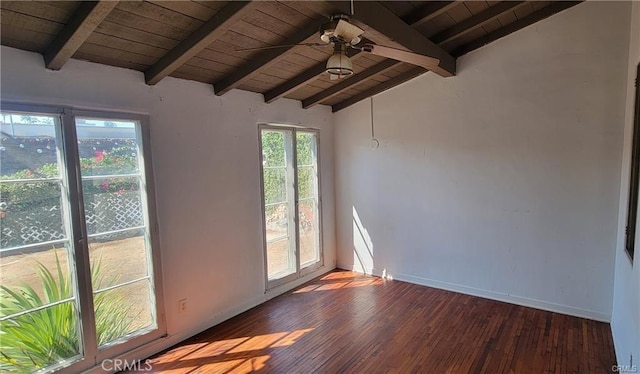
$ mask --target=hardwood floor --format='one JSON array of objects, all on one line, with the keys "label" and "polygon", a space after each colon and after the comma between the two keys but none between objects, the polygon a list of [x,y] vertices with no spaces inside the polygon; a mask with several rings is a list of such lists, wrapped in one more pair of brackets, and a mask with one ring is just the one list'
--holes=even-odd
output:
[{"label": "hardwood floor", "polygon": [[189,373],[267,372],[272,373],[572,373],[612,373],[612,365],[616,364],[609,324],[396,281],[391,281],[344,271],[335,271],[204,332],[151,359],[154,372]]}]

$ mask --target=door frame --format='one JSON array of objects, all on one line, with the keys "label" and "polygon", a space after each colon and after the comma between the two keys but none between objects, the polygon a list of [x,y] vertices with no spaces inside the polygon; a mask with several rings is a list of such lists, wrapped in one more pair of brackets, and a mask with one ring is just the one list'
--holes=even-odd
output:
[{"label": "door frame", "polygon": [[[296,280],[315,271],[324,265],[322,210],[321,168],[320,157],[320,132],[318,129],[299,126],[267,123],[258,123],[258,156],[260,176],[260,182],[262,237],[262,248],[264,268],[265,292]],[[293,216],[296,266],[296,271],[284,277],[271,280],[269,280],[267,250],[266,227],[263,159],[262,138],[262,130],[287,131],[292,133],[293,173],[294,217]],[[298,132],[311,133],[315,133],[316,143],[316,172],[318,216],[319,258],[317,262],[301,269],[300,252],[299,213],[297,160],[297,138],[296,136]]]}]

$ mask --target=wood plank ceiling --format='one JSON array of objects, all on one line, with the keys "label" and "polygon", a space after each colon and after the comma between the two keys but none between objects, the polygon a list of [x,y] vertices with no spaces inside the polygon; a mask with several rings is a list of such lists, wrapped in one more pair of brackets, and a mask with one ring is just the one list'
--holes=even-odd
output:
[{"label": "wood plank ceiling", "polygon": [[[0,1],[0,43],[4,45],[43,54],[45,67],[58,70],[71,58],[137,70],[145,73],[146,83],[152,85],[169,76],[212,84],[216,95],[222,95],[234,88],[263,94],[267,103],[283,97],[300,100],[305,109],[317,104],[331,105],[335,112],[406,81],[426,72],[424,68],[360,52],[354,48],[349,51],[356,73],[348,78],[332,81],[324,71],[326,62],[333,50],[328,46],[295,46],[287,48],[252,51],[237,51],[241,49],[319,41],[318,28],[333,13],[350,13],[351,3],[338,1],[99,1]],[[454,71],[456,58],[511,33],[579,3],[579,1],[389,1],[375,2],[355,1],[353,19],[365,30],[364,37],[378,44],[420,52],[436,52],[451,60]]]}]

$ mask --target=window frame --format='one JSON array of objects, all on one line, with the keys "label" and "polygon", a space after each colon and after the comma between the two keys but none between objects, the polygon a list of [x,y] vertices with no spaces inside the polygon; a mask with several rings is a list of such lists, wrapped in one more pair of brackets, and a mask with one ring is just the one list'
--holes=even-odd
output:
[{"label": "window frame", "polygon": [[[265,292],[293,281],[316,271],[324,265],[323,225],[321,175],[321,152],[320,133],[319,129],[291,125],[264,123],[258,123],[258,156],[260,180],[260,191],[262,243],[262,249],[264,268]],[[294,210],[294,218],[293,220],[294,232],[296,268],[294,272],[281,278],[270,280],[268,270],[266,227],[265,204],[264,178],[262,136],[263,130],[288,131],[292,133],[292,149]],[[318,261],[304,268],[301,267],[300,250],[300,235],[299,230],[300,224],[299,209],[298,186],[297,147],[297,134],[298,132],[315,134],[316,142],[316,171],[318,210],[318,246],[319,257]]]},{"label": "window frame", "polygon": [[624,249],[633,267],[634,261],[637,219],[640,170],[640,77],[640,64],[638,64],[635,82],[635,94],[634,117],[631,153],[628,200],[627,217],[625,229],[625,244]]},{"label": "window frame", "polygon": [[[60,117],[56,136],[60,141],[61,177],[66,179],[69,210],[66,224],[69,228],[69,242],[73,247],[72,251],[74,263],[71,270],[74,274],[78,298],[77,302],[81,333],[81,349],[80,356],[76,356],[41,371],[46,373],[51,372],[69,373],[88,370],[100,365],[103,360],[119,356],[167,335],[164,305],[161,252],[158,228],[155,183],[151,150],[151,137],[148,116],[143,114],[123,111],[91,110],[62,105],[46,105],[6,102],[0,102],[2,112],[11,112],[50,115]],[[93,291],[84,207],[75,118],[84,117],[127,120],[137,122],[136,130],[139,141],[139,154],[142,158],[141,173],[144,177],[144,192],[145,208],[143,212],[147,220],[151,249],[149,257],[152,267],[153,291],[155,298],[156,329],[138,334],[134,333],[126,340],[119,339],[102,347],[98,346],[94,314],[81,311],[93,310]]]}]

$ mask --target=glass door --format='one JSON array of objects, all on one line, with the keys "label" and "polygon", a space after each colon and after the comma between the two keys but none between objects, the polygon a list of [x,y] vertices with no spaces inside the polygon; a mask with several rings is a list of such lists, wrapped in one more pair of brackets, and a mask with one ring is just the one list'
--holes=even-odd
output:
[{"label": "glass door", "polygon": [[[99,365],[101,361],[137,347],[163,335],[161,287],[159,254],[155,245],[154,200],[150,158],[144,147],[150,136],[142,118],[132,115],[92,115],[61,108],[37,108],[33,111],[24,106],[4,106],[1,113],[0,180],[0,372],[48,372],[64,367],[77,372]],[[25,108],[11,112],[7,107]]]},{"label": "glass door", "polygon": [[78,293],[70,215],[68,180],[65,171],[65,156],[61,139],[61,125],[60,116],[42,114],[1,112],[0,163],[0,372],[30,372],[44,368],[53,368],[82,357],[83,350]]},{"label": "glass door", "polygon": [[315,269],[322,264],[321,239],[320,198],[318,164],[318,133],[314,130],[261,125],[260,132],[263,207],[264,211],[263,222],[266,264],[267,287],[273,287],[287,282]]},{"label": "glass door", "polygon": [[295,207],[293,203],[294,187],[294,176],[290,166],[293,161],[293,139],[291,131],[277,130],[264,130],[261,135],[261,139],[263,159],[262,169],[263,181],[265,235],[267,263],[267,275],[269,280],[280,279],[295,273],[297,269],[295,227]]},{"label": "glass door", "polygon": [[300,241],[300,268],[306,268],[314,265],[320,262],[320,253],[321,243],[319,213],[319,195],[318,172],[317,147],[317,133],[313,132],[297,131],[296,136],[296,152],[298,211],[298,220],[297,224]]},{"label": "glass door", "polygon": [[84,211],[84,218],[90,263],[93,295],[93,308],[95,315],[98,346],[102,348],[154,329],[157,325],[149,219],[146,213],[147,201],[141,135],[139,121],[83,117],[75,117]]}]

